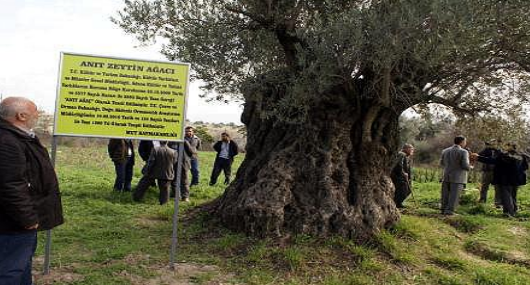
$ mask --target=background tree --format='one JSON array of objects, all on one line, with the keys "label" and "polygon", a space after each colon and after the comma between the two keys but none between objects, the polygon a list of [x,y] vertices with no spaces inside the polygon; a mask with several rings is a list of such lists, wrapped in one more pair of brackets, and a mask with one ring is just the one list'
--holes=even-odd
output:
[{"label": "background tree", "polygon": [[[528,80],[530,41],[527,2],[522,0],[378,0],[310,0],[306,1],[286,0],[137,0],[125,2],[125,7],[113,21],[143,42],[165,39],[163,53],[171,60],[191,61],[194,71],[193,78],[203,80],[205,92],[215,91],[217,99],[243,95],[245,105],[242,120],[248,131],[247,154],[235,180],[215,203],[216,213],[228,227],[256,235],[298,233],[325,235],[332,233],[361,239],[397,222],[399,215],[392,200],[393,186],[388,175],[389,164],[398,146],[398,117],[406,109],[417,104],[440,103],[461,112],[470,112],[500,106],[500,95],[511,88],[510,97],[526,100],[521,91]],[[506,86],[506,77],[520,82],[518,86]],[[487,92],[493,85],[498,92]]]},{"label": "background tree", "polygon": [[455,124],[457,132],[461,132],[465,130],[467,135],[473,143],[470,147],[473,151],[477,152],[484,147],[484,142],[493,139],[503,142],[515,142],[521,151],[527,151],[530,140],[530,129],[529,122],[525,120],[526,116],[526,112],[519,106],[515,106],[501,114],[497,113],[483,114],[474,117],[466,116],[458,119]]},{"label": "background tree", "polygon": [[193,128],[195,129],[195,134],[200,138],[204,145],[205,144],[211,144],[215,142],[215,140],[212,136],[208,131],[208,130],[205,126],[201,125],[199,125]]},{"label": "background tree", "polygon": [[456,118],[447,110],[436,110],[440,108],[428,108],[413,116],[409,115],[402,115],[399,120],[401,144],[405,143],[409,143],[413,144],[416,150],[414,156],[414,164],[419,165],[428,165],[438,167],[440,158],[441,150],[451,145],[455,135],[468,134],[464,129],[461,133],[456,132],[455,122]]}]

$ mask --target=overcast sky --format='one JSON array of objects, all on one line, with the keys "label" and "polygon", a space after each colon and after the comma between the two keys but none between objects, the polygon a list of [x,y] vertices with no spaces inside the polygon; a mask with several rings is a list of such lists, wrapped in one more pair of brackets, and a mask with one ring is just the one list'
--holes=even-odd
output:
[{"label": "overcast sky", "polygon": [[[138,47],[138,43],[133,36],[127,35],[109,20],[123,5],[121,0],[0,0],[1,5],[0,14],[0,93],[4,98],[8,96],[23,96],[31,99],[41,108],[51,113],[55,107],[55,101],[60,52],[68,52],[150,60],[167,60],[158,51],[157,47]],[[221,103],[209,103],[198,97],[199,93],[198,85],[192,83],[189,90],[187,118],[192,121],[219,122],[232,122],[240,124],[241,102],[228,105]]]}]

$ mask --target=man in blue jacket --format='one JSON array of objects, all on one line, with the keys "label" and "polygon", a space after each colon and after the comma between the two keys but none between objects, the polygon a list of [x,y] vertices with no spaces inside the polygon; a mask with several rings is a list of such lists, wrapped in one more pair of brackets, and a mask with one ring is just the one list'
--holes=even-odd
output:
[{"label": "man in blue jacket", "polygon": [[36,105],[28,99],[21,97],[8,97],[0,103],[0,245],[0,284],[32,284],[31,270],[33,257],[37,243],[37,231],[51,229],[63,223],[62,208],[57,177],[47,151],[33,132],[33,128],[37,123],[39,115]]}]

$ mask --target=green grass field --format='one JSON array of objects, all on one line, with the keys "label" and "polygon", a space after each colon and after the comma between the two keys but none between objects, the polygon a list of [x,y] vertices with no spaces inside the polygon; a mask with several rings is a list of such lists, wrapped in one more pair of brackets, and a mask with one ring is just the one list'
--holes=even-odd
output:
[{"label": "green grass field", "polygon": [[[197,206],[212,200],[224,191],[224,185],[208,186],[208,181],[215,153],[200,153],[201,184],[191,189],[191,202],[180,204],[178,263],[176,272],[168,270],[173,204],[158,206],[157,189],[152,187],[141,204],[133,202],[129,193],[116,193],[112,191],[114,177],[113,166],[104,148],[78,148],[58,147],[57,168],[61,186],[66,223],[53,231],[51,275],[41,276],[43,257],[44,234],[40,235],[39,246],[34,265],[38,284],[324,284],[328,285],[351,284],[530,284],[530,196],[528,187],[520,189],[520,215],[516,218],[503,218],[501,211],[489,205],[477,205],[478,191],[472,183],[463,196],[458,217],[444,218],[438,215],[439,183],[415,183],[414,188],[414,199],[407,200],[401,221],[395,228],[380,233],[371,243],[359,244],[338,237],[323,239],[306,236],[259,240],[226,230],[213,217],[200,212]],[[133,185],[139,180],[142,163],[138,158]],[[240,155],[233,166],[235,170],[242,160]]]}]

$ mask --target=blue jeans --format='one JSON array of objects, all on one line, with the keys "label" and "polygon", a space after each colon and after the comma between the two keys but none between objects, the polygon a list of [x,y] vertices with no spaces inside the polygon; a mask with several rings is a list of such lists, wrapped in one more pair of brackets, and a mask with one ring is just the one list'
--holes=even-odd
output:
[{"label": "blue jeans", "polygon": [[0,284],[5,285],[9,285],[13,284],[20,285],[32,285],[32,279],[31,271],[32,267],[32,260],[37,244],[37,231],[27,233],[7,235],[0,235]]},{"label": "blue jeans", "polygon": [[131,184],[133,173],[133,157],[128,157],[126,161],[123,163],[118,162],[114,162],[115,166],[116,177],[114,186],[114,190],[119,191],[131,191]]},{"label": "blue jeans", "polygon": [[193,158],[193,156],[190,160],[191,164],[191,173],[192,177],[190,185],[198,185],[199,183],[199,165],[198,158]]}]

